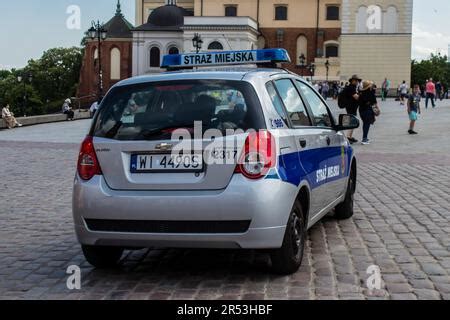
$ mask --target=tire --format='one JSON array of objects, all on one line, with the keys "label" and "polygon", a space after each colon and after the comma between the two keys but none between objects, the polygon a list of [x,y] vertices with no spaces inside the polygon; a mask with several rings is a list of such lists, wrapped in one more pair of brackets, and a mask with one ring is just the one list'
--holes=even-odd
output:
[{"label": "tire", "polygon": [[287,275],[297,272],[301,265],[303,257],[306,240],[306,226],[305,217],[300,202],[296,200],[290,215],[283,241],[282,247],[280,249],[272,250],[271,253],[272,269],[276,274]]},{"label": "tire", "polygon": [[100,269],[103,269],[116,267],[119,261],[122,256],[124,249],[117,247],[87,246],[83,245],[82,248],[83,253],[87,261],[93,266]]},{"label": "tire", "polygon": [[348,184],[344,201],[335,207],[335,213],[334,217],[339,220],[343,220],[351,218],[354,214],[354,196],[356,189],[356,169],[352,168],[349,178]]}]

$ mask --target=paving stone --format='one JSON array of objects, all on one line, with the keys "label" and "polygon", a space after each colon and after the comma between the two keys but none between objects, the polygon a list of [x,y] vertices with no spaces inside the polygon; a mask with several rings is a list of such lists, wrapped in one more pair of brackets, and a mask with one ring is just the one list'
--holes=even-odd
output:
[{"label": "paving stone", "polygon": [[447,273],[442,267],[437,264],[428,263],[426,264],[422,264],[422,267],[425,273],[426,273],[429,275],[435,275],[439,276],[443,275],[447,275]]},{"label": "paving stone", "polygon": [[397,293],[408,293],[412,292],[412,289],[410,285],[409,284],[401,283],[386,283],[386,285],[387,289],[390,294]]},{"label": "paving stone", "polygon": [[417,300],[417,298],[414,294],[410,293],[392,293],[390,296],[391,299],[394,300]]},{"label": "paving stone", "polygon": [[[250,299],[330,299],[401,299],[450,299],[450,226],[449,222],[450,202],[450,148],[434,129],[439,121],[450,118],[450,103],[446,101],[437,114],[424,112],[424,121],[420,122],[421,134],[411,149],[410,137],[404,133],[404,110],[398,108],[396,103],[389,101],[383,105],[384,116],[371,130],[374,143],[370,146],[354,145],[359,165],[354,218],[339,222],[328,216],[309,230],[303,265],[295,275],[281,277],[271,274],[268,254],[254,251],[168,249],[127,251],[119,270],[95,270],[85,261],[74,233],[71,212],[72,185],[79,144],[89,127],[91,121],[45,125],[0,132],[0,188],[2,195],[0,199],[0,244],[0,299],[129,299],[133,300],[198,299],[224,299],[231,300]],[[70,264],[82,267],[82,289],[71,293],[65,285],[68,276],[65,271]],[[382,290],[367,289],[368,266],[377,265],[381,268]]]},{"label": "paving stone", "polygon": [[438,291],[426,289],[414,289],[414,294],[417,295],[418,299],[421,300],[440,300],[441,298],[441,297]]}]

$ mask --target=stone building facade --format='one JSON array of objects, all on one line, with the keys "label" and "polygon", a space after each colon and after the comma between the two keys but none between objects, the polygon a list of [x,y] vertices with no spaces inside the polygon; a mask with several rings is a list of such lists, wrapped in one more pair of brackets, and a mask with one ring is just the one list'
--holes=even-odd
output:
[{"label": "stone building facade", "polygon": [[341,52],[341,72],[342,78],[346,78],[355,73],[366,79],[370,79],[381,85],[386,76],[395,88],[404,80],[409,82],[411,78],[411,59],[413,0],[342,0],[342,8],[344,13],[342,19]]},{"label": "stone building facade", "polygon": [[[256,47],[285,47],[290,53],[293,63],[286,66],[293,71],[309,75],[308,71],[299,69],[299,56],[303,53],[307,59],[307,64],[314,63],[316,66],[315,79],[322,79],[326,77],[325,63],[328,57],[329,64],[329,79],[345,81],[352,73],[360,73],[362,77],[373,80],[380,85],[386,76],[394,86],[404,80],[409,81],[411,76],[410,60],[411,54],[413,0],[238,0],[178,0],[177,4],[190,11],[196,16],[223,17],[230,13],[240,16],[247,16],[256,21],[260,34]],[[169,0],[136,0],[136,21],[143,19],[157,7],[166,4]],[[372,6],[376,6],[375,10],[379,15],[372,23],[379,24],[378,28],[367,30],[373,15]],[[286,16],[281,19],[276,18],[278,7],[286,7]],[[236,8],[229,11],[230,6]]]},{"label": "stone building facade", "polygon": [[[311,75],[306,65],[315,64],[314,80],[347,81],[352,74],[357,73],[364,79],[369,79],[380,85],[386,76],[395,88],[402,80],[411,81],[411,49],[413,0],[136,0],[136,29],[122,15],[118,3],[118,13],[108,24],[108,39],[102,44],[103,80],[105,90],[121,79],[131,76],[157,72],[161,71],[159,67],[163,56],[170,53],[193,52],[192,38],[198,32],[204,41],[202,51],[235,50],[275,47],[282,47],[288,50],[293,62],[284,66],[290,70],[305,76]],[[88,41],[80,82],[79,95],[91,95],[97,92],[96,42]],[[301,54],[306,58],[304,66],[299,65]],[[326,61],[330,62],[327,73]]]},{"label": "stone building facade", "polygon": [[[287,49],[293,62],[284,66],[292,71],[306,75],[311,75],[306,68],[300,68],[300,62],[299,58],[302,54],[306,57],[305,66],[314,63],[316,67],[315,75],[317,79],[326,77],[325,64],[327,56],[330,63],[329,74],[329,79],[338,81],[340,68],[339,49],[341,26],[340,18],[341,14],[341,0],[206,0],[177,0],[176,4],[191,12],[196,18],[201,17],[209,20],[211,26],[216,25],[216,39],[211,39],[211,34],[206,33],[204,29],[198,31],[204,36],[209,37],[205,44],[205,49],[213,41],[222,43],[223,48],[235,50],[242,49],[274,47],[282,47]],[[257,37],[252,46],[232,45],[238,41],[239,36],[228,30],[231,24],[221,31],[217,30],[218,23],[213,22],[214,18],[220,19],[225,17],[230,22],[230,18],[237,17],[247,17],[253,21],[246,26],[251,28],[253,24],[256,24]],[[136,22],[144,21],[161,5],[173,3],[173,0],[136,0]]]}]

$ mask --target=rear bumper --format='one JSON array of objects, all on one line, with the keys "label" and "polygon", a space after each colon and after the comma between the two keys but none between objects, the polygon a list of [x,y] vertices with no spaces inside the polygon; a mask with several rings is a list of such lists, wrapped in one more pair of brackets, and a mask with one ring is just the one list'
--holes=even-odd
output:
[{"label": "rear bumper", "polygon": [[[281,247],[288,219],[297,191],[295,187],[279,180],[271,179],[256,181],[249,181],[241,175],[234,175],[227,189],[216,191],[121,191],[111,190],[101,176],[97,176],[87,182],[83,181],[76,177],[73,194],[73,211],[76,233],[80,243],[86,245],[105,245],[131,247],[173,247],[196,248],[227,248],[268,249]],[[86,222],[91,219],[96,220],[147,222],[170,222],[203,223],[207,221],[216,225],[222,222],[227,223],[235,221],[249,221],[249,226],[244,232],[234,233],[164,233],[160,230],[158,233],[91,230]]]}]

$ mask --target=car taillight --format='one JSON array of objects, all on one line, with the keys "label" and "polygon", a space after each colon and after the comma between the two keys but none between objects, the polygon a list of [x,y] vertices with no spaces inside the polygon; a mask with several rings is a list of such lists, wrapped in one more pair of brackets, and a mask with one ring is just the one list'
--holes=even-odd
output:
[{"label": "car taillight", "polygon": [[93,137],[87,136],[82,143],[81,148],[79,155],[77,168],[79,176],[84,180],[90,180],[93,176],[101,174],[101,170],[95,151],[93,141]]},{"label": "car taillight", "polygon": [[276,166],[276,143],[273,135],[267,131],[251,132],[245,142],[243,151],[236,168],[235,173],[239,173],[250,179],[259,179],[263,177],[268,173],[270,169]]}]

